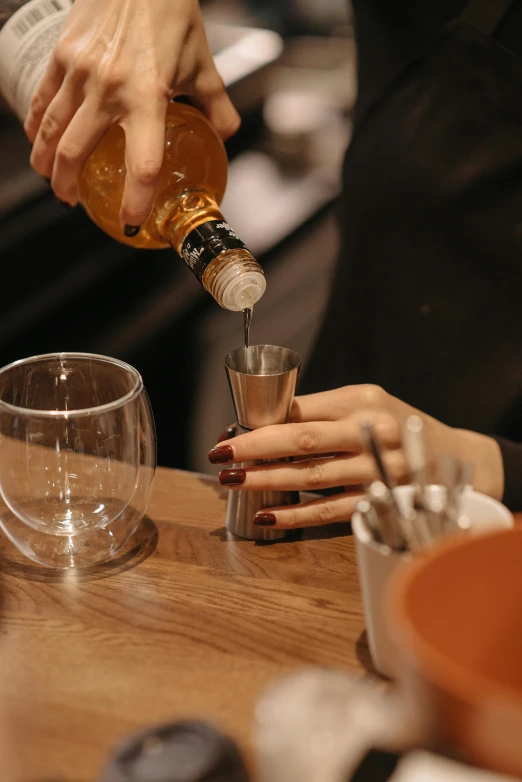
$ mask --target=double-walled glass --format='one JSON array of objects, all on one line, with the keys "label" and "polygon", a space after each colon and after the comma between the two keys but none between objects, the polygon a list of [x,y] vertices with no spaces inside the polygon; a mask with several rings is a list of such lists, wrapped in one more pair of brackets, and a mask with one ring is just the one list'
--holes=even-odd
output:
[{"label": "double-walled glass", "polygon": [[154,423],[149,402],[140,374],[131,366],[114,358],[82,353],[44,354],[16,362],[0,369],[0,491],[7,507],[0,511],[0,526],[15,546],[26,556],[40,564],[55,567],[84,567],[103,561],[117,554],[137,528],[145,513],[156,466],[156,449]]}]

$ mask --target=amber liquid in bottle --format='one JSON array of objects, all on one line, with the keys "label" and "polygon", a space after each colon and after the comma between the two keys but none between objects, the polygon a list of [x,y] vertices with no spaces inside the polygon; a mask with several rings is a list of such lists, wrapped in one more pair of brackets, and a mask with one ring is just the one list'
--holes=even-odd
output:
[{"label": "amber liquid in bottle", "polygon": [[125,141],[122,129],[115,125],[104,136],[87,162],[80,181],[80,200],[92,220],[103,230],[118,241],[140,248],[159,249],[171,246],[182,256],[205,288],[221,306],[234,311],[252,307],[265,291],[265,280],[261,267],[224,219],[218,206],[224,194],[227,177],[227,157],[222,141],[208,121],[196,108],[180,103],[169,103],[166,122],[165,153],[159,189],[152,213],[135,238],[124,237],[119,218],[125,179]]}]

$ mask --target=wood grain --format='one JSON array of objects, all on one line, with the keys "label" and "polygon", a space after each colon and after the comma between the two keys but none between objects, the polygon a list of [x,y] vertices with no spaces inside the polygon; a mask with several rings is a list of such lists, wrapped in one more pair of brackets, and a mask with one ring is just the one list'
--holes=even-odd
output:
[{"label": "wood grain", "polygon": [[3,537],[0,541],[0,761],[2,782],[95,782],[109,749],[124,736],[155,722],[193,715],[212,720],[247,746],[255,701],[270,680],[304,664],[335,666],[364,675],[371,667],[363,634],[364,630],[353,543],[347,524],[307,531],[303,539],[267,544],[228,539],[224,527],[226,492],[211,478],[159,468],[148,514],[136,537],[116,561],[84,571],[59,574],[24,560]]}]

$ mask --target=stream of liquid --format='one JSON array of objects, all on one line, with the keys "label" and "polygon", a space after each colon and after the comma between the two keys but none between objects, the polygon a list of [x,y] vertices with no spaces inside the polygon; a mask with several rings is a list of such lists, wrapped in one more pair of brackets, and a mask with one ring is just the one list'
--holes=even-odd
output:
[{"label": "stream of liquid", "polygon": [[247,374],[250,374],[250,354],[248,349],[250,346],[250,332],[251,324],[253,313],[253,307],[249,308],[245,308],[243,311],[244,319],[244,337],[246,353],[246,370]]},{"label": "stream of liquid", "polygon": [[243,310],[244,320],[244,332],[245,348],[249,349],[250,345],[250,331],[253,312],[253,308],[246,308]]}]

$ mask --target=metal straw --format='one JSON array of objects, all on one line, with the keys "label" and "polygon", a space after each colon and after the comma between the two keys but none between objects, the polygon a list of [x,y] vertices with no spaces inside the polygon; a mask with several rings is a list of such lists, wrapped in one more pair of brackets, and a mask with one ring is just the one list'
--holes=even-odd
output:
[{"label": "metal straw", "polygon": [[440,486],[428,485],[428,462],[424,431],[425,425],[421,416],[415,415],[407,419],[403,435],[403,445],[410,476],[410,482],[414,487],[413,507],[405,511],[401,511],[394,493],[395,483],[385,466],[381,448],[372,423],[365,420],[361,427],[365,443],[374,460],[380,480],[372,482],[368,488],[366,499],[358,503],[357,508],[369,533],[375,541],[385,544],[395,551],[416,551],[433,543],[438,537],[447,532],[467,533],[470,528],[470,521],[461,511],[462,493],[471,482],[472,466],[467,463],[463,464],[453,456],[447,454],[436,461]]}]

